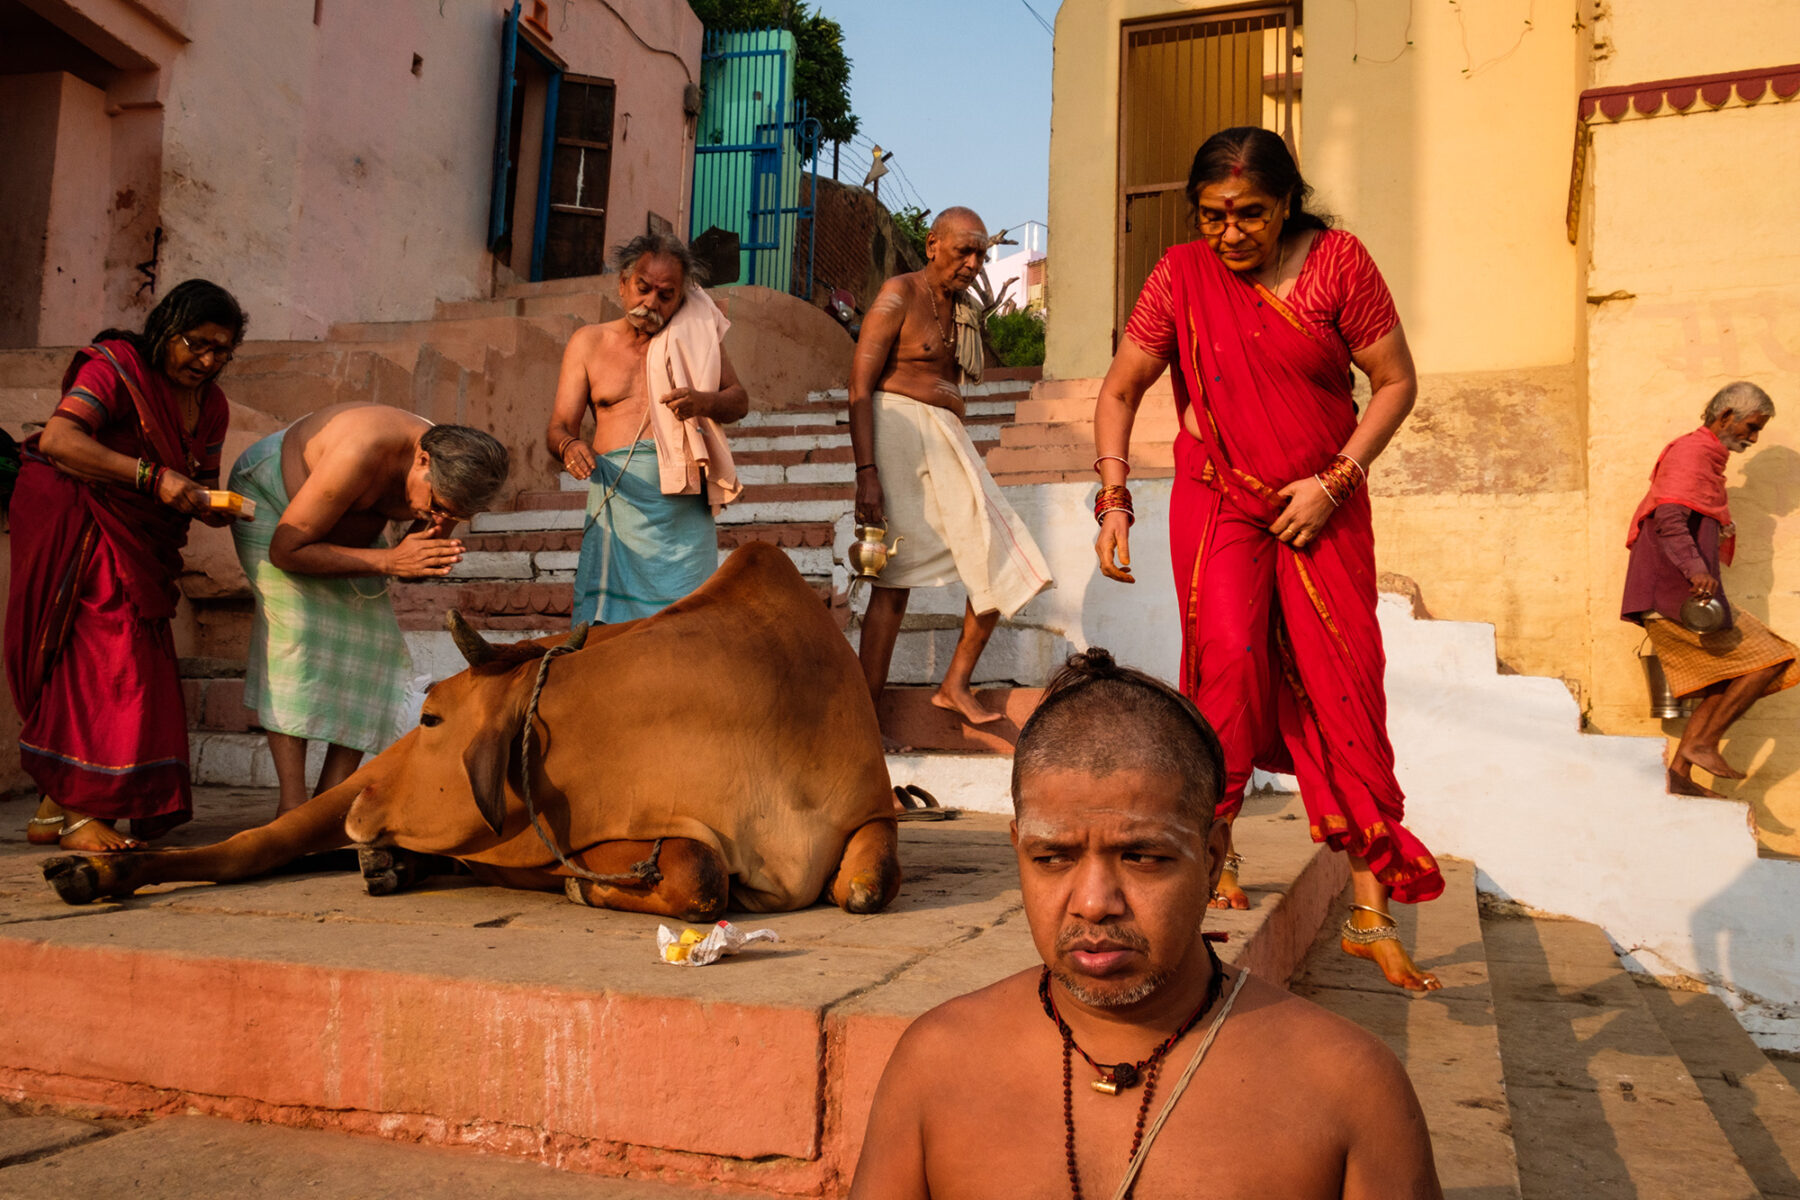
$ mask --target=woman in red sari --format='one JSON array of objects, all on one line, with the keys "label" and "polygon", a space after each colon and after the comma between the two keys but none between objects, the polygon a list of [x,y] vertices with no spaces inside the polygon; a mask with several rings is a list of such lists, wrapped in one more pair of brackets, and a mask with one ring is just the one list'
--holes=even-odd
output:
[{"label": "woman in red sari", "polygon": [[12,695],[23,719],[21,760],[43,797],[27,835],[33,842],[89,851],[128,849],[140,844],[112,828],[117,820],[130,817],[138,837],[153,837],[189,819],[191,808],[187,725],[170,625],[177,599],[176,580],[191,518],[222,525],[230,518],[207,512],[205,489],[215,485],[228,421],[227,401],[215,382],[244,335],[245,318],[235,299],[218,285],[196,280],[177,285],[151,312],[142,335],[109,329],[76,354],[63,379],[61,401],[41,432],[26,441],[11,506],[11,571],[3,653]]},{"label": "woman in red sari", "polygon": [[[1418,902],[1438,896],[1444,885],[1430,852],[1400,824],[1404,804],[1387,735],[1371,512],[1363,478],[1412,408],[1418,383],[1389,291],[1360,241],[1304,208],[1310,194],[1283,140],[1271,131],[1240,126],[1210,137],[1194,158],[1187,189],[1202,238],[1171,248],[1149,276],[1099,395],[1094,421],[1101,490],[1097,552],[1105,575],[1129,583],[1128,447],[1137,405],[1171,362],[1180,429],[1169,531],[1183,631],[1181,686],[1215,727],[1225,748],[1228,780],[1220,817],[1234,819],[1253,767],[1296,774],[1314,838],[1350,855],[1356,901],[1341,936],[1345,952],[1376,960],[1391,983],[1420,991],[1440,984],[1415,966],[1397,936],[1388,901]],[[1247,908],[1232,854],[1214,905]],[[1352,398],[1352,363],[1368,376],[1373,394],[1360,424]]]}]

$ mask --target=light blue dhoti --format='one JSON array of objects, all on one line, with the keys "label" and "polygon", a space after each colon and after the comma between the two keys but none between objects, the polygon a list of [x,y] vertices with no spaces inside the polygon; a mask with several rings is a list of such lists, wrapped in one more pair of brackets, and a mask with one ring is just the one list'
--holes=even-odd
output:
[{"label": "light blue dhoti", "polygon": [[649,438],[599,457],[591,478],[572,609],[572,624],[597,620],[609,624],[650,616],[693,591],[711,575],[718,563],[717,536],[712,514],[703,494],[669,495],[661,491],[655,442]]}]

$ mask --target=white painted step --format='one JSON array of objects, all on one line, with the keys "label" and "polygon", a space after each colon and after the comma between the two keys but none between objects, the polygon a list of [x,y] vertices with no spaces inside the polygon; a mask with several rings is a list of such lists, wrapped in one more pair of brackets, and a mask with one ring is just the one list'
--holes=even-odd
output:
[{"label": "white painted step", "polygon": [[891,753],[886,756],[890,778],[895,787],[913,783],[938,798],[942,805],[978,812],[1012,815],[1010,780],[1012,761],[1010,756],[944,753]]}]

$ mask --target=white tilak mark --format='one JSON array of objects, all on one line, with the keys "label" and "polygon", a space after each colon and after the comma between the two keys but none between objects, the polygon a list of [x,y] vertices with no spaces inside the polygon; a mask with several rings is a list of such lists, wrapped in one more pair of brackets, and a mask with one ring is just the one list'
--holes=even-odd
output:
[{"label": "white tilak mark", "polygon": [[874,306],[875,310],[884,312],[896,309],[902,309],[906,307],[906,299],[896,294],[891,293],[878,298]]}]

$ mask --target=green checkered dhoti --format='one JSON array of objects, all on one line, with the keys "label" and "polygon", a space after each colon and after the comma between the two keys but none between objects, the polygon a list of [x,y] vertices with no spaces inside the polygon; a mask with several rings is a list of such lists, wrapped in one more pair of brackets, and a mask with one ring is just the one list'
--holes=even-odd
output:
[{"label": "green checkered dhoti", "polygon": [[276,568],[269,560],[269,543],[289,500],[281,470],[282,431],[261,440],[244,452],[232,469],[229,487],[257,502],[256,520],[233,524],[235,546],[255,599],[255,618],[246,670],[244,704],[256,711],[263,729],[375,753],[387,747],[398,734],[398,725],[412,664],[383,579],[295,575]]}]

